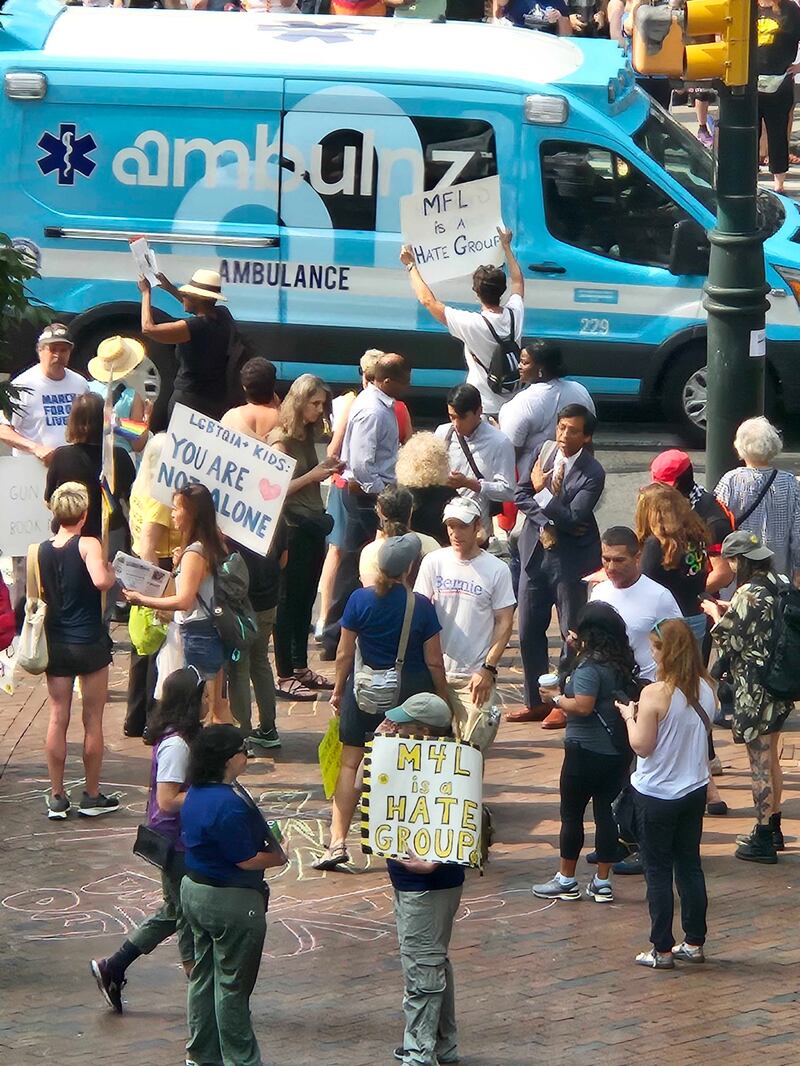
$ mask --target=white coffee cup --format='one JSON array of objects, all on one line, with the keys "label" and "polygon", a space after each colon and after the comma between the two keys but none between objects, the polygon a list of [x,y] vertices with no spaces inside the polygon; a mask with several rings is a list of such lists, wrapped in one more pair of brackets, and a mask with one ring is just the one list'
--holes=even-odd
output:
[{"label": "white coffee cup", "polygon": [[541,689],[557,689],[559,684],[559,675],[556,673],[547,673],[540,676],[538,680],[538,684]]}]

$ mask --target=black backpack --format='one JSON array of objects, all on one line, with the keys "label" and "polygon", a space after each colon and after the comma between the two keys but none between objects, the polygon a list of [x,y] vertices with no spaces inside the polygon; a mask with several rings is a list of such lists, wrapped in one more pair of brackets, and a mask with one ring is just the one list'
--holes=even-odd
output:
[{"label": "black backpack", "polygon": [[257,635],[258,623],[248,595],[249,587],[249,575],[245,561],[239,552],[234,551],[222,561],[214,575],[214,597],[210,606],[198,594],[197,599],[215,626],[226,653],[233,662],[238,661],[242,651],[248,648]]},{"label": "black backpack", "polygon": [[762,678],[764,686],[771,695],[777,699],[794,701],[800,699],[800,671],[797,666],[800,661],[800,589],[786,585],[777,590],[774,619],[774,629],[770,656],[762,671]]},{"label": "black backpack", "polygon": [[473,358],[486,373],[489,387],[495,394],[509,394],[515,391],[520,382],[519,363],[521,348],[516,339],[514,312],[509,308],[511,327],[509,336],[501,337],[487,318],[481,315],[497,345],[487,368],[473,353]]}]

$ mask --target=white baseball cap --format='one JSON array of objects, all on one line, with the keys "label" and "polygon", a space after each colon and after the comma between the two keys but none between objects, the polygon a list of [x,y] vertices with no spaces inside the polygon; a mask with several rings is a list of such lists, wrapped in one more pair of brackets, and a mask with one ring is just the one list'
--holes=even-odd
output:
[{"label": "white baseball cap", "polygon": [[443,520],[445,524],[449,520],[455,520],[468,525],[481,518],[481,508],[475,499],[470,497],[457,496],[446,504],[443,513]]}]

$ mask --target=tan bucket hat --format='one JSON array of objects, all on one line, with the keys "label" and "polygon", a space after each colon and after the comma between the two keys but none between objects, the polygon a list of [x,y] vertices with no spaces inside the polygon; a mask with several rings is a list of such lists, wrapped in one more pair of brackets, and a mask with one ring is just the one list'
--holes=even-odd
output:
[{"label": "tan bucket hat", "polygon": [[146,351],[142,343],[132,338],[117,336],[112,336],[102,341],[98,347],[96,356],[88,362],[88,371],[95,380],[105,382],[122,379],[138,367],[145,357]]},{"label": "tan bucket hat", "polygon": [[226,300],[221,291],[221,278],[219,272],[203,269],[198,269],[193,274],[190,283],[179,288],[179,292],[210,300]]}]

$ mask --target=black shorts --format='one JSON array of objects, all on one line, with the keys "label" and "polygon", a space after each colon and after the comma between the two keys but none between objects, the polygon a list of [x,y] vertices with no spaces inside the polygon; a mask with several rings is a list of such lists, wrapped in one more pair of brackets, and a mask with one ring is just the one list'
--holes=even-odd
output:
[{"label": "black shorts", "polygon": [[[349,746],[361,748],[372,738],[376,729],[384,719],[381,714],[374,715],[362,711],[356,703],[354,695],[354,681],[352,673],[346,683],[341,703],[339,719],[339,737],[342,744]],[[434,692],[432,680],[428,671],[407,671],[403,672],[398,704],[412,695],[425,692]]]},{"label": "black shorts", "polygon": [[55,677],[83,677],[94,673],[110,665],[112,658],[112,643],[109,635],[105,632],[99,640],[91,644],[72,644],[48,641],[48,666],[45,675]]}]

